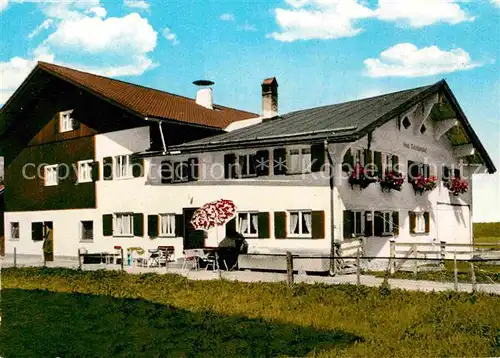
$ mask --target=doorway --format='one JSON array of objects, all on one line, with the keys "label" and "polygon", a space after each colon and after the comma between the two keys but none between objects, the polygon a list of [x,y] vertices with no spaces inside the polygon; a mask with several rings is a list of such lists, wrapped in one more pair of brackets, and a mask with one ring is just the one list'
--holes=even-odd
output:
[{"label": "doorway", "polygon": [[43,238],[44,240],[43,245],[43,249],[44,257],[45,261],[54,261],[54,255],[53,226],[53,222],[44,222],[43,225]]},{"label": "doorway", "polygon": [[200,230],[196,230],[190,222],[192,218],[194,213],[198,208],[183,208],[183,221],[184,225],[183,236],[183,245],[184,249],[188,249],[201,248],[205,246],[205,233]]}]

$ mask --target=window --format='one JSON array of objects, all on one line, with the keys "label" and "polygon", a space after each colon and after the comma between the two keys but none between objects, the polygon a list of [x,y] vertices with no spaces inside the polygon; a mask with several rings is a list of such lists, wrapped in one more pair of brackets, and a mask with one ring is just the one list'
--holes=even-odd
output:
[{"label": "window", "polygon": [[93,160],[86,160],[84,161],[79,161],[78,164],[78,182],[81,183],[88,182],[92,181],[92,166]]},{"label": "window", "polygon": [[71,114],[74,110],[67,110],[69,111],[64,111],[59,113],[59,123],[60,133],[65,132],[72,131],[73,129],[73,119],[71,118]]},{"label": "window", "polygon": [[115,156],[115,178],[127,178],[131,177],[130,155],[121,155],[119,156]]},{"label": "window", "polygon": [[113,233],[116,236],[133,236],[133,214],[129,213],[119,213],[115,214],[114,222]]},{"label": "window", "polygon": [[176,182],[184,182],[188,181],[189,177],[189,164],[186,160],[181,162],[174,162],[174,166],[173,167],[174,171],[173,176],[173,181]]},{"label": "window", "polygon": [[411,122],[409,121],[408,117],[404,117],[403,121],[402,122],[404,128],[407,129],[411,126]]},{"label": "window", "polygon": [[45,178],[45,186],[56,186],[58,183],[58,164],[54,165],[45,166],[44,170]]},{"label": "window", "polygon": [[422,125],[420,128],[420,133],[423,134],[427,131],[427,129],[425,125]]},{"label": "window", "polygon": [[160,219],[160,236],[175,236],[175,214],[161,214],[159,215]]},{"label": "window", "polygon": [[247,213],[238,213],[238,222],[237,220],[238,228],[238,232],[245,236],[258,236],[258,213],[245,212]]},{"label": "window", "polygon": [[383,224],[383,230],[382,234],[385,235],[393,235],[393,225],[392,212],[382,212]]},{"label": "window", "polygon": [[289,211],[289,232],[290,236],[300,236],[309,237],[311,236],[312,222],[312,216],[311,211]]},{"label": "window", "polygon": [[93,231],[93,221],[81,221],[80,224],[80,229],[81,235],[80,240],[83,241],[93,241],[94,236]]},{"label": "window", "polygon": [[293,149],[289,150],[288,155],[288,165],[287,172],[296,174],[303,173],[307,173],[311,171],[311,152],[310,148],[303,148],[299,149]]},{"label": "window", "polygon": [[363,236],[364,234],[364,227],[363,212],[361,211],[354,211],[353,233],[356,236]]},{"label": "window", "polygon": [[425,233],[426,229],[425,221],[425,217],[424,212],[415,212],[415,233]]},{"label": "window", "polygon": [[383,153],[381,154],[382,160],[382,173],[384,173],[384,174],[391,171],[393,168],[393,156],[390,154]]},{"label": "window", "polygon": [[365,164],[364,151],[363,149],[353,149],[354,163],[352,164],[356,165],[358,163],[362,166],[366,165]]},{"label": "window", "polygon": [[239,165],[240,175],[241,177],[250,176],[254,176],[256,175],[255,164],[255,155],[253,154],[246,154],[244,155],[239,155]]},{"label": "window", "polygon": [[19,226],[19,222],[11,222],[11,232],[10,239],[13,240],[19,240],[20,238]]}]

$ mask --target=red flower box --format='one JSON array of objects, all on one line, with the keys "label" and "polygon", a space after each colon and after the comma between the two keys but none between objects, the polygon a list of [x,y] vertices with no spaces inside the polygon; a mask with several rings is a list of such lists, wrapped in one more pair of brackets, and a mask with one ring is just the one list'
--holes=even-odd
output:
[{"label": "red flower box", "polygon": [[467,181],[460,178],[452,177],[452,178],[444,183],[445,187],[454,195],[457,196],[461,194],[466,193],[468,190],[468,183]]},{"label": "red flower box", "polygon": [[392,189],[399,191],[402,189],[402,186],[404,182],[404,178],[403,174],[395,171],[390,171],[386,172],[385,176],[378,180],[382,188],[382,190],[387,189],[385,190],[389,191]]},{"label": "red flower box", "polygon": [[436,188],[438,179],[436,178],[438,177],[432,176],[427,178],[421,175],[418,175],[417,177],[410,180],[411,183],[416,193],[417,192],[421,194],[422,196],[423,192],[427,192],[425,191],[431,191]]},{"label": "red flower box", "polygon": [[359,185],[362,190],[367,187],[372,183],[377,181],[374,171],[365,169],[358,162],[355,167],[352,171],[348,179],[348,181],[351,185],[352,188],[355,185]]}]

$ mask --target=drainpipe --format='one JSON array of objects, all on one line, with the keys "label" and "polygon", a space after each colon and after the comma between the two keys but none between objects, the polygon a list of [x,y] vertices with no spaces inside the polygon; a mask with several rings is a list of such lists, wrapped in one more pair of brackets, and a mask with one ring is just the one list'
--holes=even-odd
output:
[{"label": "drainpipe", "polygon": [[167,153],[167,149],[165,140],[164,135],[161,124],[162,124],[162,121],[157,119],[153,119],[148,117],[144,117],[144,118],[146,121],[157,122],[159,126],[159,129],[161,137],[163,148],[163,154],[165,154]]},{"label": "drainpipe", "polygon": [[336,275],[335,268],[335,252],[336,254],[335,245],[335,231],[334,208],[334,163],[332,158],[328,149],[328,141],[326,138],[324,141],[324,148],[327,159],[328,157],[329,169],[329,176],[330,198],[330,221],[331,243],[330,256],[332,257],[330,260],[330,275]]}]

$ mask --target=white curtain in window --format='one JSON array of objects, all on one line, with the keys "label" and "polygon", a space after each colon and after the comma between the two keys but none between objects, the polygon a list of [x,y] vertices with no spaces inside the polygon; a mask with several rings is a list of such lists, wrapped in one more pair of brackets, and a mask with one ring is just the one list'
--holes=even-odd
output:
[{"label": "white curtain in window", "polygon": [[311,212],[304,212],[302,213],[306,229],[307,229],[307,232],[304,231],[304,229],[303,229],[303,233],[311,233],[312,216]]},{"label": "white curtain in window", "polygon": [[247,233],[248,226],[249,224],[248,219],[248,215],[246,214],[244,214],[239,216],[239,232],[242,233]]},{"label": "white curtain in window", "polygon": [[298,233],[299,213],[297,212],[295,213],[291,213],[290,216],[290,232],[293,233]]},{"label": "white curtain in window", "polygon": [[169,220],[170,224],[169,226],[170,232],[168,233],[173,234],[175,233],[175,215],[169,215]]},{"label": "white curtain in window", "polygon": [[252,224],[252,228],[251,233],[257,233],[258,223],[258,216],[259,215],[255,214],[251,216]]}]

